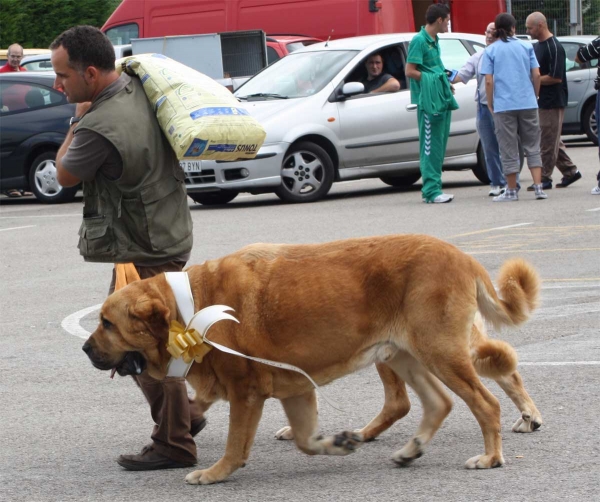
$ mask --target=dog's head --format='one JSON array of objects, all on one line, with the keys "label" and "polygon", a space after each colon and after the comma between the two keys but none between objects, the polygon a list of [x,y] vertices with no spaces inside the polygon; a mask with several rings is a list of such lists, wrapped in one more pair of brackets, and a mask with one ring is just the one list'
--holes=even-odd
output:
[{"label": "dog's head", "polygon": [[130,374],[134,375],[139,374],[146,369],[151,376],[158,379],[165,378],[170,355],[166,349],[166,345],[171,317],[171,309],[167,306],[168,298],[163,292],[170,291],[163,274],[153,278],[134,282],[109,296],[101,308],[99,325],[85,343],[83,349],[95,367],[102,370],[112,370],[112,375],[117,372],[122,376]]}]

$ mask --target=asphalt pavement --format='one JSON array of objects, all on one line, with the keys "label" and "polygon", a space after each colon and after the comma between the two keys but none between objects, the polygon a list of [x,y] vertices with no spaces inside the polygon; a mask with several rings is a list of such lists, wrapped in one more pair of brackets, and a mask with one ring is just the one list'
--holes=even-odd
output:
[{"label": "asphalt pavement", "polygon": [[[10,199],[0,196],[0,501],[279,501],[400,500],[423,501],[504,501],[597,500],[600,474],[600,196],[590,195],[599,166],[597,150],[585,141],[568,139],[568,150],[584,178],[566,189],[548,190],[549,200],[538,201],[523,189],[519,203],[496,204],[469,171],[444,173],[445,191],[456,195],[451,204],[423,205],[418,183],[408,191],[391,188],[376,179],[336,184],[327,199],[313,204],[287,205],[271,194],[256,196],[242,194],[225,206],[207,207],[191,203],[195,243],[190,264],[217,257],[254,242],[312,243],[361,236],[401,233],[425,233],[449,241],[477,258],[494,278],[504,259],[520,256],[534,264],[543,279],[541,307],[524,327],[492,334],[517,348],[524,384],[544,417],[541,429],[531,434],[514,434],[510,428],[520,413],[494,382],[485,382],[501,402],[505,467],[486,471],[466,471],[465,460],[484,451],[480,428],[465,404],[455,396],[455,407],[421,458],[407,468],[397,468],[390,458],[415,432],[422,413],[418,400],[411,392],[412,410],[406,418],[349,457],[310,457],[299,452],[291,442],[275,441],[274,433],[287,422],[278,401],[267,402],[247,467],[234,473],[225,483],[209,486],[187,486],[183,479],[190,469],[135,473],[123,470],[114,460],[121,453],[137,453],[149,440],[152,424],[147,404],[131,379],[110,376],[93,368],[80,347],[97,322],[98,306],[104,300],[110,281],[111,265],[84,263],[76,247],[82,199],[66,205],[42,205],[32,198]],[[382,386],[373,367],[328,385],[325,392],[344,408],[342,413],[321,402],[319,418],[323,434],[361,427],[378,412],[383,402]],[[222,401],[209,410],[207,427],[196,437],[200,468],[212,465],[224,452],[228,423],[228,405]],[[532,179],[525,168],[521,184],[528,186]]]}]

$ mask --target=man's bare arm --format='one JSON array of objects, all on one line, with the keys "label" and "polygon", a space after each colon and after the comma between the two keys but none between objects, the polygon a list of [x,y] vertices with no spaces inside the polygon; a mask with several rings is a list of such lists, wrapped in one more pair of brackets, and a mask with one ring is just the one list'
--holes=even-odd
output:
[{"label": "man's bare arm", "polygon": [[560,78],[551,77],[550,75],[544,75],[540,77],[540,84],[544,86],[558,84],[562,82],[562,79]]},{"label": "man's bare arm", "polygon": [[[62,161],[70,146],[74,136],[73,131],[77,124],[75,124],[70,127],[65,139],[57,153],[56,160],[57,180],[60,185],[64,187],[72,187],[80,183],[82,180],[69,173],[63,166]],[[85,102],[76,104],[76,117],[82,117],[89,109],[91,105],[91,102]]]},{"label": "man's bare arm", "polygon": [[536,98],[539,98],[539,95],[541,83],[541,79],[540,75],[539,68],[534,68],[531,70],[531,74]]},{"label": "man's bare arm", "polygon": [[494,98],[493,75],[489,74],[485,74],[485,82],[486,96],[489,110],[494,114],[493,100]]},{"label": "man's bare arm", "polygon": [[421,72],[417,69],[417,65],[413,63],[407,63],[405,72],[408,77],[414,80],[419,81],[421,80]]},{"label": "man's bare arm", "polygon": [[400,88],[400,84],[398,80],[392,77],[381,86],[370,93],[392,92],[396,92],[401,89]]},{"label": "man's bare arm", "polygon": [[65,139],[57,153],[56,160],[57,180],[60,185],[64,187],[72,187],[80,183],[80,179],[70,174],[62,165],[62,159],[66,153],[74,137],[73,130],[76,126],[75,124],[70,127]]}]

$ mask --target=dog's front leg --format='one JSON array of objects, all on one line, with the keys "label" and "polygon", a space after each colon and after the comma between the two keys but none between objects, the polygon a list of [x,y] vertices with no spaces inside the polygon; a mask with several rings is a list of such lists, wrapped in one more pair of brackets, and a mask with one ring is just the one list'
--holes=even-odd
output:
[{"label": "dog's front leg", "polygon": [[248,394],[241,396],[233,395],[230,400],[230,412],[229,429],[225,454],[221,459],[208,469],[194,471],[187,475],[185,479],[188,484],[210,484],[222,481],[239,468],[244,466],[248,458],[262,413],[265,399],[261,396]]}]

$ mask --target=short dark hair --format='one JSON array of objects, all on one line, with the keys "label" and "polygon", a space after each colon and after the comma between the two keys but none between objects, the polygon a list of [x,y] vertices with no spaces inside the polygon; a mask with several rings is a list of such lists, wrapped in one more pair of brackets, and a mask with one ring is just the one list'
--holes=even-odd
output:
[{"label": "short dark hair", "polygon": [[444,4],[433,4],[428,7],[426,14],[426,20],[427,24],[431,24],[435,23],[438,18],[446,19],[450,15],[450,10],[448,6]]},{"label": "short dark hair", "polygon": [[383,56],[380,52],[376,52],[368,55],[366,62],[372,57],[374,57],[379,56],[382,60],[382,62],[385,62],[385,60]]},{"label": "short dark hair", "polygon": [[49,47],[52,51],[62,46],[66,51],[69,57],[69,66],[78,71],[83,71],[91,65],[101,71],[105,72],[110,71],[115,69],[115,55],[114,48],[109,39],[98,28],[86,25],[71,28],[65,31],[56,38]]},{"label": "short dark hair", "polygon": [[516,20],[511,14],[505,13],[501,13],[496,16],[495,21],[496,37],[502,39],[505,43],[511,35],[511,33],[516,26]]}]

